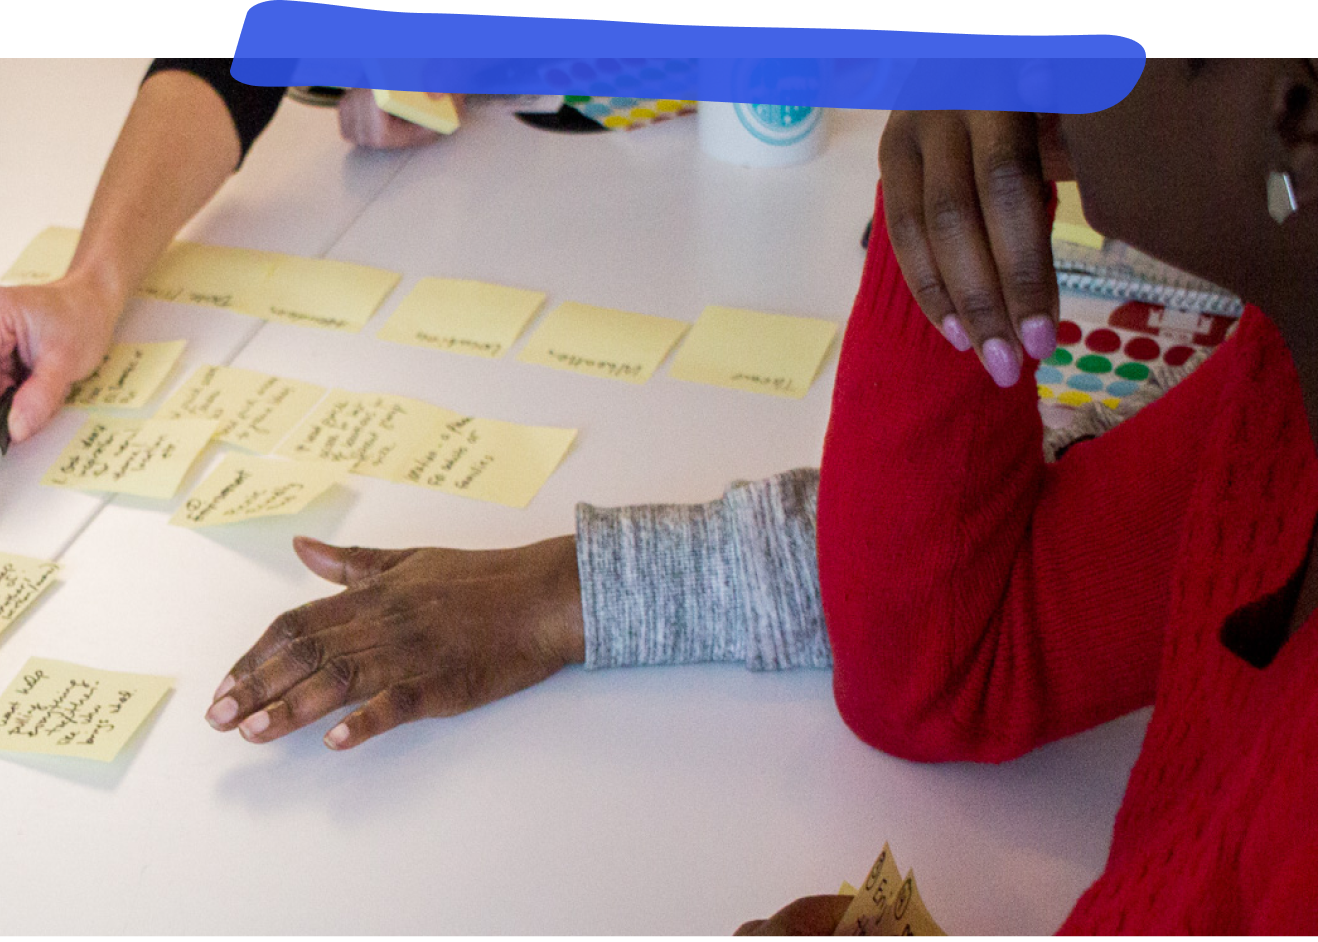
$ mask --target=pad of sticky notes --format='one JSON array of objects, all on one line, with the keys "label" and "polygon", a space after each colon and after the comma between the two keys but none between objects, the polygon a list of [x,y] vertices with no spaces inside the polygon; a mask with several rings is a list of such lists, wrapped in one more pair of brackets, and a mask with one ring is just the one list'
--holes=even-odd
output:
[{"label": "pad of sticky notes", "polygon": [[80,407],[105,407],[138,408],[147,403],[170,373],[186,345],[185,340],[159,343],[127,343],[115,344],[94,372],[86,378],[74,384],[66,401],[68,405]]},{"label": "pad of sticky notes", "polygon": [[325,392],[324,388],[310,383],[273,376],[250,370],[220,366],[202,366],[162,405],[155,418],[163,419],[191,418],[212,420],[219,423],[216,440],[262,454],[268,453],[309,411]]},{"label": "pad of sticky notes", "polygon": [[834,935],[905,936],[942,936],[946,935],[929,913],[917,888],[913,870],[903,880],[889,847],[886,843],[861,888],[857,891],[835,930]]},{"label": "pad of sticky notes", "polygon": [[169,678],[107,671],[49,659],[31,658],[0,696],[0,751],[72,756],[107,762],[112,761],[160,703],[173,684]]},{"label": "pad of sticky notes", "polygon": [[545,301],[545,293],[470,280],[426,277],[421,279],[394,312],[377,335],[380,339],[486,358],[498,357],[513,345]]},{"label": "pad of sticky notes", "polygon": [[681,321],[567,301],[549,313],[518,356],[519,360],[583,374],[641,384],[650,378],[690,325]]},{"label": "pad of sticky notes", "polygon": [[239,522],[264,517],[295,514],[303,510],[316,498],[346,478],[347,469],[342,466],[229,454],[191,493],[169,522],[176,526],[195,528]]},{"label": "pad of sticky notes", "polygon": [[84,425],[42,479],[41,483],[50,486],[109,492],[164,499],[172,497],[190,468],[216,432],[217,422],[193,419],[137,419],[92,418]]},{"label": "pad of sticky notes", "polygon": [[406,397],[333,390],[279,448],[276,454],[299,460],[341,464],[356,473],[420,486],[513,507],[525,507],[561,462],[575,438],[576,429],[535,427],[469,416]]},{"label": "pad of sticky notes", "polygon": [[0,279],[0,286],[45,284],[56,280],[65,274],[73,258],[80,236],[80,230],[62,227],[49,227],[35,237]]},{"label": "pad of sticky notes", "polygon": [[373,90],[373,96],[378,107],[385,112],[441,134],[452,134],[460,125],[460,117],[453,97],[447,93],[434,95],[421,91],[393,90],[378,90]]},{"label": "pad of sticky notes", "polygon": [[56,563],[8,554],[0,553],[0,635],[13,624],[32,602],[52,584],[59,569]]},{"label": "pad of sticky notes", "polygon": [[804,397],[818,374],[836,333],[837,325],[832,322],[813,318],[793,317],[711,305],[703,311],[675,356],[668,375],[678,379],[796,399]]}]

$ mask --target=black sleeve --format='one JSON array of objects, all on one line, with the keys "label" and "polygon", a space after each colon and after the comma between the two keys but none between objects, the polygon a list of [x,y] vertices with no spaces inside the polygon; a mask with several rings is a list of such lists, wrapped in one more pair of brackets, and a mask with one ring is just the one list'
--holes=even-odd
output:
[{"label": "black sleeve", "polygon": [[240,165],[257,136],[268,126],[285,92],[285,88],[247,85],[233,78],[230,72],[233,59],[179,59],[157,58],[151,64],[143,81],[157,73],[170,70],[186,71],[203,79],[219,94],[231,116],[240,141]]}]

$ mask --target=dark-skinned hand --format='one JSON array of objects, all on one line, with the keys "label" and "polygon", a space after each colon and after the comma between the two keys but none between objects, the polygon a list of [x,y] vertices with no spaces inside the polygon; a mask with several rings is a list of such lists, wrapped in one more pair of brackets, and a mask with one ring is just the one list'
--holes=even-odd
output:
[{"label": "dark-skinned hand", "polygon": [[1058,295],[1051,254],[1047,180],[1071,179],[1069,163],[1059,137],[1055,116],[1024,113],[960,111],[893,112],[879,146],[886,219],[892,246],[913,295],[931,321],[959,351],[973,348],[998,386],[1011,387],[1021,378],[1024,352],[1039,360],[1049,355],[1056,346]]},{"label": "dark-skinned hand", "polygon": [[218,731],[237,729],[249,742],[268,743],[349,704],[366,702],[327,733],[324,742],[332,749],[348,749],[403,723],[423,718],[455,715],[519,691],[584,658],[583,623],[574,537],[560,537],[517,549],[487,551],[342,549],[300,536],[293,543],[299,558],[318,576],[346,587],[344,591],[282,614],[235,665],[217,690],[206,718]]},{"label": "dark-skinned hand", "polygon": [[769,936],[804,935],[824,936],[832,934],[852,901],[852,897],[837,895],[821,895],[802,898],[789,904],[767,919],[750,921],[737,928],[735,935]]}]

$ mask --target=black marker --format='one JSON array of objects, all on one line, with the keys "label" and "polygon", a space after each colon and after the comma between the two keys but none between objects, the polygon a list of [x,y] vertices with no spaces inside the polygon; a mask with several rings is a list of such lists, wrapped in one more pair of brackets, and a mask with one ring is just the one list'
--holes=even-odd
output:
[{"label": "black marker", "polygon": [[18,389],[27,378],[29,374],[21,362],[15,359],[14,366],[13,385],[0,395],[0,455],[6,454],[11,444],[11,439],[8,421],[14,399]]}]

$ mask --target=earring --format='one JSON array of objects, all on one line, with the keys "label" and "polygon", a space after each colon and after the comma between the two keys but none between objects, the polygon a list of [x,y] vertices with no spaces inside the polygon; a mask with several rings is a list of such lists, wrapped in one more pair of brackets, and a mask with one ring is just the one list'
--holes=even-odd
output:
[{"label": "earring", "polygon": [[1276,223],[1281,224],[1299,209],[1290,175],[1286,172],[1271,171],[1267,180],[1267,192],[1268,212]]}]

